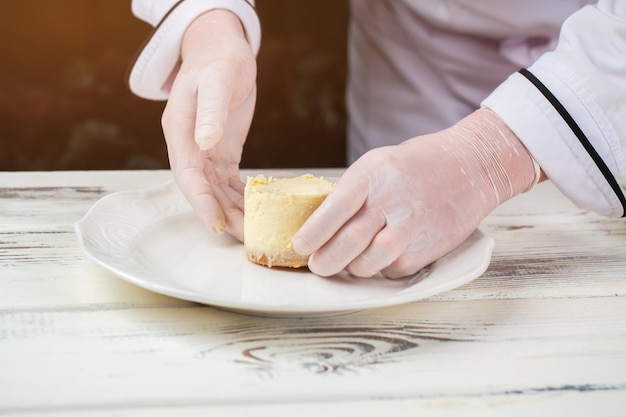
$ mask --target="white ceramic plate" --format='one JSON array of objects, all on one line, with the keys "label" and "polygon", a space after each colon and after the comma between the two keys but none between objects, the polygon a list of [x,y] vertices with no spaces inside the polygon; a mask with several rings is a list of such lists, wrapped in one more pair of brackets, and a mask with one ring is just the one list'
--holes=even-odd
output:
[{"label": "white ceramic plate", "polygon": [[477,231],[459,248],[414,276],[396,280],[388,280],[381,276],[369,278],[356,278],[344,273],[330,278],[319,277],[306,270],[268,268],[254,264],[246,259],[243,245],[227,235],[217,237],[210,234],[196,218],[176,184],[172,181],[154,188],[110,194],[98,201],[76,225],[79,244],[91,259],[120,277],[143,288],[166,295],[222,308],[255,315],[296,317],[330,315],[415,301],[455,288],[480,276],[489,265],[493,244],[492,239]]}]

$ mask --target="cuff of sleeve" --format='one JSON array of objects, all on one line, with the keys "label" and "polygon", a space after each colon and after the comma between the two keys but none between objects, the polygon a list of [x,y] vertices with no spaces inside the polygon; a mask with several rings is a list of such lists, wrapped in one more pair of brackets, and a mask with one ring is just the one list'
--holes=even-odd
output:
[{"label": "cuff of sleeve", "polygon": [[250,45],[256,55],[260,47],[261,32],[259,19],[253,6],[244,0],[186,0],[180,2],[163,18],[141,50],[128,75],[128,84],[131,91],[138,96],[152,100],[166,100],[169,95],[169,85],[168,81],[172,79],[177,68],[183,36],[188,26],[200,15],[210,10],[217,9],[229,10],[240,18]]},{"label": "cuff of sleeve", "polygon": [[[550,179],[560,191],[580,208],[593,211],[606,216],[619,217],[623,215],[623,208],[620,201],[594,162],[565,121],[535,86],[520,74],[516,73],[512,75],[483,101],[482,105],[491,109],[512,129]],[[584,128],[593,129],[593,122],[576,107],[573,112],[575,118],[581,122]],[[558,80],[550,79],[550,85],[559,84]],[[568,100],[569,105],[576,101]],[[566,87],[559,91],[568,91]]]}]

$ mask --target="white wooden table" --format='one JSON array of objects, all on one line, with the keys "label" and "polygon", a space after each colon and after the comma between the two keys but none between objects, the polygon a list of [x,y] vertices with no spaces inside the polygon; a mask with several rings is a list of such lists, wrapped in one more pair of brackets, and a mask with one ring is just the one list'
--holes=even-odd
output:
[{"label": "white wooden table", "polygon": [[265,416],[375,415],[482,416],[626,416],[626,222],[622,219],[608,219],[576,209],[548,183],[499,207],[483,224],[482,230],[495,238],[495,251],[488,271],[472,283],[421,302],[327,318],[291,319],[263,318],[241,315],[159,295],[125,282],[88,260],[78,246],[73,226],[98,199],[111,192],[160,184],[171,177],[168,171],[139,171],[131,172],[0,172],[0,415],[35,416],[180,416],[203,415]]}]

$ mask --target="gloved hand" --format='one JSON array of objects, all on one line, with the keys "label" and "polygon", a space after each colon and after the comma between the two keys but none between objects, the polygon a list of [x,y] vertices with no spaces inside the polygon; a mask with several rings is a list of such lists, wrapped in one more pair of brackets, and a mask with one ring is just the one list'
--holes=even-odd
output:
[{"label": "gloved hand", "polygon": [[523,191],[534,181],[535,171],[531,157],[512,131],[489,110],[481,108],[454,126],[441,132],[414,138],[400,145],[378,148],[367,153],[353,164],[340,179],[332,192],[295,235],[293,241],[294,249],[299,253],[312,254],[308,264],[313,273],[323,276],[330,276],[345,269],[355,276],[367,277],[379,272],[392,279],[412,274],[458,247],[496,206]]},{"label": "gloved hand", "polygon": [[197,215],[206,226],[217,235],[226,230],[238,239],[243,240],[243,185],[239,176],[239,164],[243,147],[252,119],[256,98],[256,62],[254,54],[246,39],[241,24],[236,16],[225,10],[213,10],[197,18],[188,28],[183,41],[181,53],[181,64],[171,87],[170,95],[162,116],[162,125],[173,176]]}]

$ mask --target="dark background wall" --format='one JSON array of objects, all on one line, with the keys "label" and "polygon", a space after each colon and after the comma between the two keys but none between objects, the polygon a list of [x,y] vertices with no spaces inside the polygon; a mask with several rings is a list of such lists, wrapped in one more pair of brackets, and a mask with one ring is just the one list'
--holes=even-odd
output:
[{"label": "dark background wall", "polygon": [[[167,157],[159,120],[165,103],[148,101],[133,96],[126,87],[125,77],[137,49],[149,34],[152,28],[135,18],[130,11],[130,0],[0,0],[0,170],[115,169],[167,168]],[[345,165],[345,125],[344,90],[346,69],[345,48],[348,8],[345,0],[294,1],[290,0],[257,0],[257,9],[263,25],[263,41],[258,60],[258,101],[255,117],[243,156],[242,167],[255,168],[288,167],[329,167]]]}]

